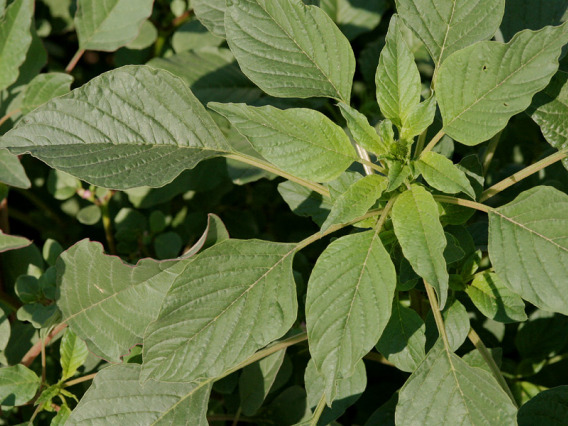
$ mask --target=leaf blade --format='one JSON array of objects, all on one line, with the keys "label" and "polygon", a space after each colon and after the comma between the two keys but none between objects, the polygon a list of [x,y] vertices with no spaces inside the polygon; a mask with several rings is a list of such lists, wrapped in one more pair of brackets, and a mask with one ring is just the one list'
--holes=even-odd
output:
[{"label": "leaf blade", "polygon": [[423,154],[415,164],[426,181],[435,188],[443,192],[450,193],[454,193],[463,192],[473,199],[476,199],[476,194],[465,173],[454,165],[453,162],[442,155],[431,151]]}]

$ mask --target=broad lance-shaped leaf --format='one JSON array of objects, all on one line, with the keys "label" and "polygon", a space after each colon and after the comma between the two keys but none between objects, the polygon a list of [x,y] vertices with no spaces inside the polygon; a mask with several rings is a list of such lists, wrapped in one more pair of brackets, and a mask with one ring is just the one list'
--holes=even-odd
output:
[{"label": "broad lance-shaped leaf", "polygon": [[242,104],[232,104],[209,103],[210,108],[226,117],[237,130],[250,141],[254,148],[265,158],[283,170],[287,171],[299,177],[319,182],[326,182],[336,178],[354,161],[358,159],[356,153],[347,136],[342,129],[321,113],[312,109],[294,108],[282,110],[270,106],[253,107]]},{"label": "broad lance-shaped leaf", "polygon": [[74,375],[77,370],[85,361],[89,353],[85,342],[79,338],[77,336],[72,330],[68,328],[63,336],[60,347],[60,361],[62,369],[62,381],[66,380]]},{"label": "broad lance-shaped leaf", "polygon": [[7,251],[25,247],[31,244],[32,242],[26,238],[22,237],[5,234],[0,230],[0,253]]},{"label": "broad lance-shaped leaf", "polygon": [[420,172],[428,184],[441,191],[447,193],[455,193],[462,192],[475,199],[476,195],[474,190],[469,181],[465,173],[454,165],[452,161],[440,154],[430,151],[423,154],[415,164],[416,167]]},{"label": "broad lance-shaped leaf", "polygon": [[341,237],[329,245],[320,256],[309,279],[306,303],[306,323],[311,354],[317,368],[325,379],[325,389],[327,400],[332,402],[335,391],[336,381],[351,376],[357,363],[377,342],[388,322],[390,316],[396,283],[396,270],[375,229],[364,232]]},{"label": "broad lance-shaped leaf", "polygon": [[539,186],[522,193],[513,201],[489,212],[489,255],[497,274],[512,291],[543,310],[568,314],[568,195],[551,187]]},{"label": "broad lance-shaped leaf", "polygon": [[506,323],[521,322],[526,320],[525,305],[520,296],[510,290],[504,284],[497,274],[486,272],[480,275],[476,275],[470,286],[467,286],[466,291],[475,305],[485,316],[496,321]]},{"label": "broad lance-shaped leaf", "polygon": [[15,187],[23,188],[25,189],[31,187],[31,183],[28,178],[24,169],[17,156],[12,154],[7,149],[0,149],[0,182]]},{"label": "broad lance-shaped leaf", "polygon": [[151,14],[154,0],[78,0],[75,21],[80,50],[89,50],[113,51],[135,39],[139,32],[142,24]]},{"label": "broad lance-shaped leaf", "polygon": [[545,88],[558,68],[558,59],[562,48],[568,41],[568,22],[558,27],[548,27],[536,32],[528,30],[520,32],[507,44],[490,41],[481,42],[457,52],[447,59],[440,69],[436,83],[435,90],[443,120],[443,130],[454,139],[467,145],[475,145],[489,139],[505,127],[509,119],[514,115],[525,110],[530,105],[533,95]]},{"label": "broad lance-shaped leaf", "polygon": [[405,41],[400,28],[401,24],[395,14],[391,19],[385,41],[385,46],[381,52],[375,78],[376,84],[376,95],[381,111],[386,118],[391,120],[399,129],[406,127],[407,118],[411,111],[420,101],[421,85],[419,72],[413,55]]},{"label": "broad lance-shaped leaf", "polygon": [[158,70],[145,66],[128,66],[102,74],[83,86],[62,97],[56,98],[25,116],[17,126],[0,138],[0,148],[8,148],[13,153],[20,154],[28,152],[51,166],[98,186],[123,189],[139,186],[159,187],[173,180],[181,171],[194,166],[203,159],[218,155],[220,151],[231,150],[223,135],[211,117],[183,82],[166,71]]},{"label": "broad lance-shaped leaf", "polygon": [[225,29],[228,44],[244,73],[265,92],[273,96],[282,97],[329,97],[349,103],[355,66],[354,54],[348,41],[326,13],[318,7],[304,5],[301,0],[229,0],[225,14]]},{"label": "broad lance-shaped leaf", "polygon": [[504,12],[505,0],[396,0],[397,12],[408,27],[413,30],[424,43],[434,60],[436,69],[449,56],[453,53],[479,41],[490,39],[498,29]]},{"label": "broad lance-shaped leaf", "polygon": [[0,404],[3,406],[17,406],[25,404],[34,397],[39,387],[41,380],[34,372],[21,364],[18,364],[13,366],[0,368]]},{"label": "broad lance-shaped leaf", "polygon": [[73,81],[73,77],[64,73],[44,73],[38,75],[26,86],[23,100],[20,107],[24,115],[55,97],[63,95],[70,91],[70,88]]},{"label": "broad lance-shaped leaf", "polygon": [[332,208],[326,220],[320,229],[322,233],[332,225],[342,223],[346,223],[363,215],[369,210],[387,187],[389,182],[386,177],[374,174],[363,177],[358,180],[336,199]]},{"label": "broad lance-shaped leaf", "polygon": [[292,271],[292,261],[296,248],[296,244],[284,244],[254,240],[227,240],[208,249],[195,257],[189,267],[177,277],[167,293],[157,320],[149,325],[145,333],[141,382],[150,379],[177,382],[216,377],[224,371],[242,361],[259,349],[285,334],[296,319],[297,312],[296,289]]},{"label": "broad lance-shaped leaf", "polygon": [[413,372],[426,356],[425,349],[426,340],[425,333],[425,324],[421,317],[413,310],[401,305],[396,299],[393,304],[392,314],[386,327],[381,337],[376,345],[377,350],[389,361],[402,371]]},{"label": "broad lance-shaped leaf", "polygon": [[126,265],[117,257],[103,255],[101,245],[84,240],[75,245],[62,254],[58,260],[57,265],[60,287],[60,297],[57,304],[63,315],[63,319],[78,336],[88,342],[91,350],[111,361],[119,362],[121,356],[127,354],[131,347],[142,342],[143,333],[147,325],[157,317],[161,303],[170,285],[176,277],[193,260],[160,262],[149,259],[142,260],[135,266]]},{"label": "broad lance-shaped leaf", "polygon": [[5,11],[0,10],[0,15],[4,12],[2,19],[0,19],[0,91],[6,88],[16,81],[19,75],[19,68],[24,63],[28,49],[32,41],[32,36],[30,30],[34,8],[34,0],[16,0],[7,7]]},{"label": "broad lance-shaped leaf", "polygon": [[[543,134],[548,143],[560,150],[568,149],[568,73],[559,71],[552,79],[549,85],[541,92],[537,93],[534,97],[530,106],[526,111],[540,127]],[[568,159],[564,158],[563,163],[568,170]]]},{"label": "broad lance-shaped leaf", "polygon": [[346,121],[350,132],[357,143],[366,150],[378,155],[384,155],[388,153],[389,149],[386,143],[380,137],[374,128],[369,123],[366,117],[353,108],[340,101],[339,106],[342,115]]},{"label": "broad lance-shaped leaf", "polygon": [[568,386],[564,385],[555,387],[544,391],[533,397],[521,407],[517,415],[518,426],[548,425],[546,426],[561,426],[565,424],[568,417]]},{"label": "broad lance-shaped leaf", "polygon": [[70,425],[84,424],[106,426],[111,420],[113,424],[134,425],[171,425],[204,426],[208,425],[206,417],[207,409],[211,387],[211,381],[199,383],[171,383],[151,382],[141,385],[139,381],[141,366],[137,364],[113,365],[100,371],[95,378],[91,386],[82,398],[65,424]]},{"label": "broad lance-shaped leaf", "polygon": [[412,185],[410,190],[403,193],[396,199],[392,211],[392,220],[395,232],[405,257],[413,267],[414,271],[435,288],[439,298],[440,310],[444,307],[447,296],[449,276],[446,269],[446,265],[443,253],[447,243],[440,219],[437,205],[431,194],[419,185]]},{"label": "broad lance-shaped leaf", "polygon": [[452,426],[457,424],[470,426],[479,425],[515,425],[516,408],[491,374],[484,370],[470,366],[455,354],[447,351],[444,347],[440,339],[430,351],[425,359],[407,381],[400,391],[396,412],[396,424],[402,426],[412,425],[437,426],[443,425]]}]

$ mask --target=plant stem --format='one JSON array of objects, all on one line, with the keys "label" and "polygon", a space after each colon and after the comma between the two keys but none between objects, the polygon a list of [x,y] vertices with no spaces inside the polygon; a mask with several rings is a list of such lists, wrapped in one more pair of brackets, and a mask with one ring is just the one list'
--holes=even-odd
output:
[{"label": "plant stem", "polygon": [[488,349],[487,348],[473,328],[471,328],[468,334],[468,338],[480,353],[486,363],[489,367],[493,375],[496,379],[499,384],[512,401],[514,405],[518,408],[517,403],[511,391],[500,370]]},{"label": "plant stem", "polygon": [[323,393],[310,421],[310,426],[317,426],[319,419],[325,408],[326,404],[326,400],[325,393]]},{"label": "plant stem", "polygon": [[69,387],[80,383],[94,379],[94,377],[99,373],[93,373],[88,375],[80,377],[76,379],[65,382],[63,386],[65,387]]},{"label": "plant stem", "polygon": [[299,178],[291,174],[281,170],[269,163],[257,158],[238,153],[228,153],[223,155],[228,158],[245,163],[275,174],[295,182],[320,194],[326,197],[329,197],[329,190],[320,184]]},{"label": "plant stem", "polygon": [[0,231],[4,232],[4,233],[8,234],[10,233],[8,202],[7,198],[4,198],[4,199],[0,201]]},{"label": "plant stem", "polygon": [[29,367],[35,359],[41,352],[42,345],[46,345],[56,336],[67,327],[67,324],[61,323],[51,331],[45,339],[41,339],[32,346],[24,356],[20,362],[22,364],[27,367]]},{"label": "plant stem", "polygon": [[85,52],[85,50],[83,49],[79,49],[75,54],[66,67],[65,70],[66,73],[70,73],[75,67],[82,56]]},{"label": "plant stem", "polygon": [[103,227],[105,232],[105,236],[108,244],[110,253],[116,256],[117,252],[113,233],[112,220],[109,211],[109,203],[112,195],[103,201],[105,202],[100,203],[100,207],[101,211]]},{"label": "plant stem", "polygon": [[498,145],[500,141],[501,137],[503,131],[500,131],[491,139],[484,155],[483,166],[483,175],[485,176],[488,170]]},{"label": "plant stem", "polygon": [[444,130],[440,130],[431,140],[421,153],[420,155],[422,155],[427,152],[431,151],[435,146],[442,138],[445,134]]},{"label": "plant stem", "polygon": [[234,417],[234,419],[232,423],[232,426],[237,426],[239,421],[240,415],[241,417],[242,408],[240,405]]},{"label": "plant stem", "polygon": [[379,173],[386,174],[386,170],[382,167],[378,165],[366,160],[362,158],[361,157],[358,161],[365,166],[369,167],[379,172]]},{"label": "plant stem", "polygon": [[1,118],[0,119],[0,126],[2,125],[15,114],[16,114],[22,111],[18,108],[9,112]]},{"label": "plant stem", "polygon": [[414,158],[418,158],[422,152],[424,147],[425,141],[427,134],[428,129],[425,129],[419,136],[415,150]]},{"label": "plant stem", "polygon": [[563,149],[529,166],[507,178],[504,179],[486,190],[481,194],[480,201],[484,201],[490,198],[518,182],[561,160],[568,157],[568,149]]},{"label": "plant stem", "polygon": [[450,346],[445,327],[442,315],[438,304],[437,297],[434,290],[432,286],[425,281],[424,280],[424,285],[426,289],[427,294],[432,310],[433,315],[440,335],[442,338],[445,347],[448,352],[452,352]]},{"label": "plant stem", "polygon": [[[365,161],[370,162],[370,158],[368,153],[363,147],[356,143],[355,144],[355,148],[360,158]],[[364,165],[364,170],[366,175],[370,175],[373,174],[373,169],[368,165]]]},{"label": "plant stem", "polygon": [[45,344],[45,340],[47,339],[42,338],[40,339],[41,345],[41,357],[42,377],[42,383],[46,383],[46,361]]},{"label": "plant stem", "polygon": [[395,367],[395,365],[390,362],[382,355],[380,353],[372,351],[368,353],[362,358],[372,361],[380,363],[391,367]]},{"label": "plant stem", "polygon": [[434,195],[434,199],[442,203],[453,204],[467,207],[471,208],[488,213],[492,210],[492,208],[483,204],[469,200],[454,197],[450,196],[440,195]]}]

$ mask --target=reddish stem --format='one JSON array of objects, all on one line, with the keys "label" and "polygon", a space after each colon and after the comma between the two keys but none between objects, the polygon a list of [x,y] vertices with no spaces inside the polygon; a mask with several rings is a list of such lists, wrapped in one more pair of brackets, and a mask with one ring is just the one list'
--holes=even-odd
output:
[{"label": "reddish stem", "polygon": [[[27,367],[30,366],[37,356],[41,354],[42,346],[42,339],[35,343],[29,351],[25,354],[20,363]],[[55,327],[44,340],[44,345],[47,346],[51,340],[55,337],[67,327],[67,324],[63,323]]]}]

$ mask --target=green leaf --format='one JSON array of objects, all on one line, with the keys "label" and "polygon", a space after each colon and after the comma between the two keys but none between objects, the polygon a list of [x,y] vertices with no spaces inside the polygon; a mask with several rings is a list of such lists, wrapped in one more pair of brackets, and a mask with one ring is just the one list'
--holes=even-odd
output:
[{"label": "green leaf", "polygon": [[85,394],[70,416],[66,425],[86,424],[103,426],[108,424],[110,418],[113,423],[127,425],[131,424],[150,425],[187,425],[204,426],[208,424],[206,418],[207,406],[212,385],[208,382],[198,383],[174,383],[150,382],[145,385],[139,384],[139,378],[141,367],[137,363],[111,366],[100,371],[95,378],[93,384]]},{"label": "green leaf", "polygon": [[473,2],[466,0],[396,0],[396,7],[398,13],[408,27],[413,30],[424,43],[434,60],[436,69],[451,54],[479,41],[490,39],[498,29],[504,12],[505,0],[480,0]]},{"label": "green leaf", "polygon": [[217,47],[223,43],[223,39],[215,35],[202,25],[200,21],[196,20],[192,20],[181,25],[174,33],[171,40],[172,47],[177,54],[186,51],[190,51],[197,50],[208,47]]},{"label": "green leaf", "polygon": [[412,170],[409,166],[398,161],[394,161],[390,163],[388,175],[389,184],[387,190],[387,192],[393,191],[403,184],[406,179],[412,174]]},{"label": "green leaf", "polygon": [[568,315],[568,295],[564,284],[568,275],[568,195],[550,187],[538,186],[522,193],[513,201],[489,212],[489,255],[497,274],[506,286],[524,299],[542,309]]},{"label": "green leaf", "polygon": [[463,192],[475,200],[476,194],[465,173],[454,165],[452,161],[440,154],[430,151],[423,154],[415,164],[416,167],[429,185],[443,192],[453,194]]},{"label": "green leaf", "polygon": [[[336,385],[337,390],[333,401],[327,401],[327,405],[322,412],[317,425],[323,426],[331,424],[338,418],[351,406],[357,401],[365,390],[367,383],[366,371],[364,362],[361,360],[356,364],[354,372],[352,376],[338,380]],[[318,371],[312,358],[306,367],[304,379],[307,395],[308,407],[314,412],[321,398],[325,391],[325,379]]]},{"label": "green leaf", "polygon": [[516,408],[491,374],[479,368],[471,367],[456,355],[445,350],[440,339],[435,346],[431,349],[426,358],[408,380],[400,391],[396,412],[396,424],[402,426],[419,424],[424,426],[435,425],[455,425],[458,418],[461,425],[511,425],[515,423]]},{"label": "green leaf", "polygon": [[332,205],[329,198],[325,198],[320,194],[313,191],[306,187],[291,181],[286,181],[278,184],[278,191],[284,200],[295,214],[301,216],[312,217],[315,223],[321,226],[330,212]]},{"label": "green leaf", "polygon": [[[121,356],[128,353],[129,348],[142,342],[143,333],[147,325],[157,317],[161,305],[169,286],[180,273],[192,260],[160,262],[149,259],[141,260],[135,267],[123,263],[119,258],[104,255],[100,244],[83,240],[70,248],[60,256],[57,265],[60,288],[60,297],[57,304],[62,311],[64,320],[77,335],[88,343],[91,350],[111,361],[119,362]],[[114,327],[107,327],[110,322]]]},{"label": "green leaf", "polygon": [[98,0],[78,0],[75,22],[80,49],[85,50],[114,51],[135,39],[139,32],[142,24],[151,14],[154,0],[109,0],[102,2]]},{"label": "green leaf", "polygon": [[226,240],[197,255],[185,270],[176,279],[167,293],[157,320],[148,326],[145,333],[144,342],[143,366],[141,380],[155,379],[163,381],[190,381],[204,377],[214,377],[245,359],[259,349],[286,333],[296,318],[297,311],[296,290],[292,272],[292,259],[297,245],[275,243],[256,240]]},{"label": "green leaf", "polygon": [[388,180],[383,176],[373,174],[364,177],[354,183],[343,193],[336,199],[328,216],[321,228],[322,233],[332,225],[346,223],[363,215],[374,205],[388,185]]},{"label": "green leaf", "polygon": [[530,426],[544,424],[548,426],[561,426],[565,424],[568,417],[568,386],[559,386],[540,393],[534,397],[521,407],[517,415],[517,421],[519,426]]},{"label": "green leaf", "polygon": [[509,41],[516,33],[525,29],[538,30],[548,25],[558,25],[568,20],[568,12],[566,0],[506,0],[505,11],[500,28],[502,34],[505,41]]},{"label": "green leaf", "polygon": [[284,359],[286,350],[281,350],[273,354],[245,367],[242,372],[239,378],[239,393],[242,412],[245,416],[251,416],[255,414],[261,406],[271,389],[271,387],[275,380]]},{"label": "green leaf", "polygon": [[438,207],[431,194],[422,187],[417,185],[412,185],[410,190],[403,193],[396,199],[392,211],[392,219],[394,230],[402,249],[404,255],[418,275],[435,288],[438,296],[440,308],[444,307],[447,296],[449,278],[443,253],[447,243],[443,229],[439,219]]},{"label": "green leaf", "polygon": [[37,76],[27,85],[21,107],[22,113],[26,114],[55,97],[60,96],[69,92],[74,77],[64,73],[45,73]]},{"label": "green leaf", "polygon": [[413,372],[426,356],[425,349],[426,340],[425,333],[425,325],[422,319],[414,310],[401,305],[398,301],[394,301],[392,310],[392,314],[388,323],[376,346],[377,350],[390,362],[394,364],[398,369],[408,372]]},{"label": "green leaf", "polygon": [[79,222],[86,225],[94,225],[100,221],[102,215],[101,208],[97,205],[90,205],[83,208],[77,213],[76,217]]},{"label": "green leaf", "polygon": [[361,34],[370,31],[378,25],[388,6],[386,0],[322,0],[319,5],[334,21],[349,40],[352,40]]},{"label": "green leaf", "polygon": [[77,336],[71,329],[67,329],[62,339],[60,347],[60,361],[62,369],[62,382],[72,377],[80,366],[85,362],[89,353],[87,346],[84,341],[77,337]]},{"label": "green leaf", "polygon": [[28,321],[37,329],[46,328],[55,325],[61,318],[60,312],[55,305],[44,305],[40,303],[33,303],[31,304],[26,304],[20,307],[17,311],[17,317],[19,321]]},{"label": "green leaf", "polygon": [[319,257],[309,279],[306,303],[306,323],[311,354],[317,369],[325,377],[326,399],[333,402],[336,380],[349,377],[353,374],[356,364],[376,343],[386,326],[390,316],[396,283],[396,272],[394,266],[377,233],[372,230],[342,237],[330,244]]},{"label": "green leaf", "polygon": [[317,7],[304,5],[301,0],[230,0],[225,13],[225,25],[227,41],[243,72],[259,87],[270,95],[280,97],[329,97],[349,103],[355,64],[354,55],[349,42],[325,12]]},{"label": "green leaf", "polygon": [[220,37],[225,38],[225,24],[224,24],[226,4],[226,0],[191,0],[191,5],[197,18],[210,32]]},{"label": "green leaf", "polygon": [[[156,42],[158,32],[156,28],[152,22],[147,20],[142,23],[139,32],[135,39],[128,43],[126,46],[128,49],[139,50],[145,49],[149,47]],[[172,45],[173,43],[173,36],[172,38]]]},{"label": "green leaf", "polygon": [[[536,94],[533,99],[532,103],[526,111],[531,117],[540,127],[543,134],[548,143],[559,150],[568,149],[568,73],[559,71],[552,79],[547,87],[543,91]],[[564,159],[563,164],[568,170],[568,159]]]},{"label": "green leaf", "polygon": [[5,234],[0,230],[0,253],[11,250],[22,248],[27,246],[31,244],[32,242],[26,238],[22,237]]},{"label": "green leaf", "polygon": [[357,157],[349,139],[342,129],[321,113],[312,109],[294,108],[282,110],[270,106],[253,107],[242,104],[230,104],[208,103],[210,108],[226,117],[239,132],[248,139],[255,149],[266,159],[283,170],[302,178],[319,182],[325,182],[337,178]]},{"label": "green leaf", "polygon": [[409,140],[415,136],[424,132],[434,121],[436,110],[436,100],[434,95],[429,97],[429,98],[413,107],[406,118],[405,125],[402,129],[401,134],[401,139]]},{"label": "green leaf", "polygon": [[525,311],[525,305],[521,298],[506,287],[495,273],[485,272],[476,276],[470,285],[465,290],[475,305],[485,316],[499,322],[508,323],[525,321],[527,318]]},{"label": "green leaf", "polygon": [[17,156],[12,154],[7,149],[0,149],[0,182],[10,186],[22,188],[26,189],[31,187],[31,183],[28,178],[24,169]]},{"label": "green leaf", "polygon": [[183,79],[198,99],[205,105],[210,101],[225,102],[241,102],[252,103],[257,101],[264,93],[246,77],[239,68],[231,52],[227,49],[207,47],[193,52],[185,52],[165,58],[153,58],[147,65],[156,68],[162,68]]},{"label": "green leaf", "polygon": [[387,144],[382,140],[374,128],[369,123],[366,117],[353,108],[342,102],[338,104],[342,115],[345,119],[350,132],[357,143],[367,151],[380,155],[386,155],[389,151]]},{"label": "green leaf", "polygon": [[19,364],[9,367],[0,368],[0,404],[4,406],[17,406],[25,404],[34,397],[39,387],[41,380],[34,372],[21,364]]},{"label": "green leaf", "polygon": [[414,60],[414,56],[405,41],[401,29],[401,24],[395,14],[391,19],[385,41],[385,46],[381,52],[375,79],[377,100],[382,113],[386,118],[390,120],[400,129],[408,127],[407,120],[410,113],[420,102],[421,85],[419,72]]},{"label": "green leaf", "polygon": [[[469,315],[466,309],[457,299],[453,299],[442,311],[442,315],[451,352],[452,351],[457,351],[465,341],[470,330],[470,324]],[[435,343],[439,335],[438,331],[432,311],[430,311],[425,321],[426,328],[427,350]]]},{"label": "green leaf", "polygon": [[54,99],[27,115],[18,126],[0,138],[0,147],[8,147],[14,154],[28,152],[55,168],[69,173],[94,185],[122,189],[143,185],[157,187],[169,182],[183,170],[192,167],[203,159],[217,155],[219,150],[229,149],[226,140],[212,119],[182,81],[167,72],[143,66],[128,66],[100,75],[81,87],[64,96]]},{"label": "green leaf", "polygon": [[6,9],[3,16],[0,20],[0,91],[8,87],[17,80],[20,73],[19,68],[24,63],[27,53],[32,41],[32,37],[30,29],[34,10],[34,0],[14,0]]},{"label": "green leaf", "polygon": [[550,312],[539,310],[535,310],[529,317],[528,321],[520,324],[515,339],[515,345],[521,357],[527,359],[538,361],[542,361],[560,354],[565,353],[566,341],[566,336],[568,333],[568,317]]},{"label": "green leaf", "polygon": [[436,93],[444,125],[443,130],[452,138],[467,145],[475,145],[489,139],[505,127],[511,116],[523,111],[530,105],[533,95],[545,88],[558,68],[558,59],[562,48],[568,41],[568,23],[558,27],[548,27],[536,32],[527,30],[519,33],[507,44],[487,41],[478,43],[453,54],[440,69],[436,83]]},{"label": "green leaf", "polygon": [[62,404],[59,409],[59,410],[56,415],[51,421],[50,426],[61,426],[65,425],[72,411],[71,410],[67,404]]},{"label": "green leaf", "polygon": [[11,327],[10,322],[3,309],[0,308],[0,352],[4,352],[10,340],[11,332]]}]

